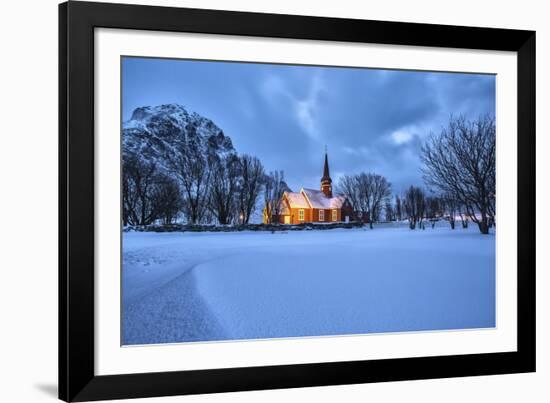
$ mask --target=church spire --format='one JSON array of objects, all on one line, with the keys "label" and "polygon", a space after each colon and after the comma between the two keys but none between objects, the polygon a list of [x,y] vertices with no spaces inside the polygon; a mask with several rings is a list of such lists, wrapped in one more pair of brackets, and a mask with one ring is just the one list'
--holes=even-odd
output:
[{"label": "church spire", "polygon": [[326,196],[328,197],[332,197],[332,187],[331,185],[332,181],[330,177],[328,159],[328,155],[327,148],[325,145],[325,158],[324,165],[323,176],[321,179],[321,189]]}]

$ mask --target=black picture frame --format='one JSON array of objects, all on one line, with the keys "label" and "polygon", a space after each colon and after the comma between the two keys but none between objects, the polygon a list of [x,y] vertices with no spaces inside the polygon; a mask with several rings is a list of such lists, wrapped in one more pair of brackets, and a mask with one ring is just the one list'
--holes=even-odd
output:
[{"label": "black picture frame", "polygon": [[[83,401],[329,385],[528,372],[535,370],[535,32],[515,30],[282,15],[70,1],[59,5],[59,398],[66,401]],[[517,352],[511,352],[291,365],[96,376],[94,370],[94,29],[99,27],[140,30],[183,32],[350,42],[509,51],[517,52],[518,220],[529,225],[517,226],[518,255],[517,266]]]}]

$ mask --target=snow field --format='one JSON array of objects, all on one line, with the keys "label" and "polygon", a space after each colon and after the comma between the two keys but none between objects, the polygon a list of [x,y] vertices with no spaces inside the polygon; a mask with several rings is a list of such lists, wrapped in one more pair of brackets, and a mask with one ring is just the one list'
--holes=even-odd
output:
[{"label": "snow field", "polygon": [[316,231],[208,233],[123,233],[123,329],[122,344],[142,344],[195,341],[276,338],[450,329],[495,327],[495,235],[480,235],[476,228],[450,230],[444,223],[433,229],[411,231],[406,228],[391,226],[370,229],[343,229]]}]

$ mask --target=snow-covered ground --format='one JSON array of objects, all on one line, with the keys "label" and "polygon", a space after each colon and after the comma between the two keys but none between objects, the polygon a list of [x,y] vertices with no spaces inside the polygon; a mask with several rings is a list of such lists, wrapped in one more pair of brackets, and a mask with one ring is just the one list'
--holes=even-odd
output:
[{"label": "snow-covered ground", "polygon": [[411,231],[405,227],[380,227],[373,229],[348,229],[276,232],[194,233],[123,233],[123,336],[123,344],[139,344],[238,339],[272,338],[366,333],[495,327],[495,235],[480,235],[477,228],[451,230],[443,224],[433,229]]}]

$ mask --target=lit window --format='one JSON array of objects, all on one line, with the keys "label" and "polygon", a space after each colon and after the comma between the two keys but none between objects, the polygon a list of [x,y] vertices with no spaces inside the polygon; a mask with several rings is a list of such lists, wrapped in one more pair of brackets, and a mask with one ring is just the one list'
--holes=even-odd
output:
[{"label": "lit window", "polygon": [[332,211],[332,221],[337,221],[337,210],[335,209],[333,210]]},{"label": "lit window", "polygon": [[319,210],[319,221],[324,221],[324,212],[325,214],[324,210]]},{"label": "lit window", "polygon": [[304,221],[304,211],[305,210],[301,209],[299,211],[299,221]]}]

